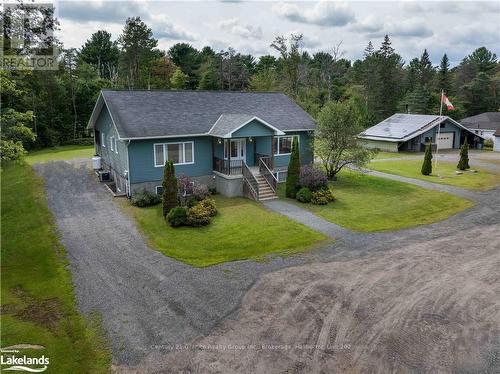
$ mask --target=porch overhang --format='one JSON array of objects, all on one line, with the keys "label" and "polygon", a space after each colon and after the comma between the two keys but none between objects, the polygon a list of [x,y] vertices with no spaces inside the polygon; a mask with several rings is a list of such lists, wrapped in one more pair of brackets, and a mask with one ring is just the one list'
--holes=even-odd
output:
[{"label": "porch overhang", "polygon": [[[257,116],[244,114],[222,114],[214,124],[208,133],[209,135],[220,138],[227,139],[242,137],[273,136],[271,135],[285,135],[285,133],[269,123]],[[256,129],[255,124],[259,125]],[[249,128],[251,124],[253,127]]]}]

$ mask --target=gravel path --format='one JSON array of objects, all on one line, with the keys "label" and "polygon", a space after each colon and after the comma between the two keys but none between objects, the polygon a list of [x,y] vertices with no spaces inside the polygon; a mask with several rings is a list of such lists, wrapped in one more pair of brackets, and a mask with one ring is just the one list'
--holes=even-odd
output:
[{"label": "gravel path", "polygon": [[[105,188],[92,176],[85,163],[57,162],[37,165],[35,169],[45,180],[48,203],[55,216],[63,244],[66,248],[75,287],[79,309],[86,314],[96,310],[102,316],[104,328],[112,344],[114,363],[126,368],[137,365],[146,357],[161,357],[172,344],[188,343],[196,337],[206,335],[228,317],[233,316],[246,292],[265,274],[293,266],[358,258],[375,251],[384,251],[462,231],[482,225],[500,223],[500,189],[482,193],[477,205],[442,222],[395,232],[364,234],[352,233],[333,224],[316,221],[322,225],[322,231],[334,235],[340,235],[335,242],[321,249],[285,258],[273,258],[266,262],[240,261],[199,269],[178,262],[148,247],[133,221],[121,211]],[[296,215],[301,213],[291,210],[289,214]]]}]

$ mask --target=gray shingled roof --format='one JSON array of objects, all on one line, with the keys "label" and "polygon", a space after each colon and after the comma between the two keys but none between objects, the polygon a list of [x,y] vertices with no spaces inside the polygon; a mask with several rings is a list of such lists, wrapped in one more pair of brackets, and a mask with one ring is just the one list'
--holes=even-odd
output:
[{"label": "gray shingled roof", "polygon": [[[134,90],[130,91],[102,90],[102,96],[111,113],[114,122],[121,138],[159,137],[181,135],[207,134],[222,114],[231,114],[232,122],[236,121],[237,114],[244,118],[250,118],[256,116],[282,131],[302,130],[316,128],[313,119],[301,108],[284,94],[278,93],[233,92],[223,91],[160,91]],[[87,127],[92,128],[97,116],[93,114]]]},{"label": "gray shingled roof", "polygon": [[486,112],[480,114],[462,119],[460,123],[465,126],[472,129],[488,129],[493,130],[500,129],[500,112]]},{"label": "gray shingled roof", "polygon": [[[245,124],[255,119],[260,122],[263,122],[260,118],[255,116],[244,114],[222,114],[218,119],[211,129],[208,133],[210,135],[220,137],[230,137],[230,134]],[[277,135],[283,135],[283,132],[278,132]],[[264,125],[269,126],[265,122]]]}]

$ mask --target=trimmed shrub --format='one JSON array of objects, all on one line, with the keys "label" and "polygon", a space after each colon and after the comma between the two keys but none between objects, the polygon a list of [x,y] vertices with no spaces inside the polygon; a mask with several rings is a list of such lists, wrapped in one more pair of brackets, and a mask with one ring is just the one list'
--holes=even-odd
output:
[{"label": "trimmed shrub", "polygon": [[147,207],[159,204],[161,200],[160,196],[154,193],[149,192],[145,190],[144,191],[135,193],[132,197],[131,200],[131,204],[138,207]]},{"label": "trimmed shrub", "polygon": [[199,201],[203,200],[204,199],[210,195],[210,193],[207,185],[203,184],[199,183],[201,184],[195,184],[194,188],[193,189],[193,196]]},{"label": "trimmed shrub", "polygon": [[177,180],[175,176],[175,171],[174,166],[172,161],[166,161],[164,169],[164,175],[162,184],[163,190],[163,215],[165,219],[171,209],[177,206],[177,199],[178,193]]},{"label": "trimmed shrub", "polygon": [[201,200],[198,204],[204,207],[208,212],[211,218],[217,214],[217,210],[215,200],[208,198],[204,198],[206,199]]},{"label": "trimmed shrub", "polygon": [[171,209],[167,216],[167,219],[171,227],[178,227],[183,225],[186,224],[187,220],[187,212],[186,208],[182,207],[176,207]]},{"label": "trimmed shrub", "polygon": [[468,152],[468,148],[469,150],[467,139],[466,139],[460,150],[460,159],[456,167],[460,170],[465,170],[470,168],[469,163]]},{"label": "trimmed shrub", "polygon": [[487,149],[492,149],[494,145],[494,143],[493,139],[489,138],[484,141],[484,148]]},{"label": "trimmed shrub", "polygon": [[299,177],[300,171],[300,162],[299,147],[297,137],[293,137],[292,150],[290,158],[287,172],[286,187],[286,196],[290,198],[295,198],[298,190]]},{"label": "trimmed shrub", "polygon": [[195,227],[208,225],[210,222],[210,211],[201,204],[198,204],[193,207],[187,210],[187,224]]},{"label": "trimmed shrub", "polygon": [[311,203],[317,205],[325,205],[335,200],[334,196],[329,188],[324,188],[317,191],[312,192],[312,194]]},{"label": "trimmed shrub", "polygon": [[190,208],[198,204],[198,200],[193,196],[191,195],[186,198],[184,202],[186,207]]},{"label": "trimmed shrub", "polygon": [[296,199],[301,202],[306,203],[312,202],[311,201],[312,197],[312,193],[310,189],[307,187],[303,187],[297,192],[296,197]]},{"label": "trimmed shrub", "polygon": [[424,160],[422,165],[421,172],[424,175],[430,175],[432,172],[432,156],[431,143],[429,142],[430,143],[426,146]]},{"label": "trimmed shrub", "polygon": [[327,182],[328,182],[326,174],[320,169],[311,165],[306,165],[301,167],[300,171],[299,182],[300,187],[306,187],[312,191],[316,191],[322,187],[327,186]]}]

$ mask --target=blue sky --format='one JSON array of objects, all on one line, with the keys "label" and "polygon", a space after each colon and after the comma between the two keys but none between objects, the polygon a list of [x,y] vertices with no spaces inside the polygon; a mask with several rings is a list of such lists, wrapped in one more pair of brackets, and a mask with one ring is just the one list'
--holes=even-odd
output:
[{"label": "blue sky", "polygon": [[422,54],[423,49],[427,48],[434,63],[438,63],[443,53],[447,53],[453,66],[479,46],[485,46],[500,56],[500,1],[477,2],[431,1],[378,2],[372,1],[318,1],[296,2],[261,1],[147,1],[143,0],[125,1],[58,1],[58,15],[61,29],[58,35],[67,47],[80,47],[91,34],[100,29],[108,29],[116,39],[121,31],[127,17],[138,15],[151,27],[161,49],[166,49],[178,42],[187,42],[199,48],[208,44],[218,51],[231,46],[239,51],[256,55],[275,54],[269,46],[275,36],[301,32],[304,36],[304,49],[312,53],[321,50],[328,51],[341,42],[341,48],[349,59],[358,59],[370,39],[377,49],[385,34],[389,34],[397,51],[407,61]]}]

